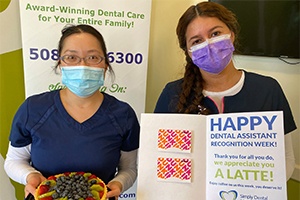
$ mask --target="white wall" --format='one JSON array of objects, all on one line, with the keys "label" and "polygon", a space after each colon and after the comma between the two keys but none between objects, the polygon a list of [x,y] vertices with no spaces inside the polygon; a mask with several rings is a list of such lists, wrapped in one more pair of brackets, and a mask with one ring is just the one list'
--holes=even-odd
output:
[{"label": "white wall", "polygon": [[[178,46],[177,37],[175,32],[178,20],[185,10],[190,6],[199,2],[194,0],[153,0],[152,5],[151,27],[149,53],[149,62],[147,79],[146,106],[146,112],[153,112],[156,101],[166,83],[172,80],[182,77],[184,61],[183,53]],[[294,150],[297,165],[293,175],[293,178],[300,181],[300,126],[300,64],[296,65],[289,65],[281,61],[277,58],[246,56],[236,56],[234,60],[237,68],[241,68],[246,70],[271,76],[277,79],[281,85],[289,101],[298,129],[292,133]],[[300,61],[299,60],[289,60],[292,61]]]}]

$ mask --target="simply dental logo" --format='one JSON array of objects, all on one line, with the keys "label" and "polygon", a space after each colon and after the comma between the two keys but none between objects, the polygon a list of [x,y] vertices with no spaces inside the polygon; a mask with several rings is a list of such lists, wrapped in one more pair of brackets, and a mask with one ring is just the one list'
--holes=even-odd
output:
[{"label": "simply dental logo", "polygon": [[250,194],[240,194],[240,199],[243,200],[267,200],[270,198],[267,196],[256,195]]},{"label": "simply dental logo", "polygon": [[220,191],[220,192],[219,194],[222,200],[236,200],[238,195],[238,194],[235,190],[231,190],[229,191]]}]

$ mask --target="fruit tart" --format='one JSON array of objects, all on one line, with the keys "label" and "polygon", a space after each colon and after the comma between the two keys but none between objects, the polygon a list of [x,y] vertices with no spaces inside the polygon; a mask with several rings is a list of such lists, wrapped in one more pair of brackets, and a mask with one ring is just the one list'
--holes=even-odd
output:
[{"label": "fruit tart", "polygon": [[104,182],[99,178],[97,176],[90,173],[80,172],[68,172],[66,173],[60,174],[48,177],[47,180],[43,181],[38,187],[35,194],[35,200],[106,200],[107,188]]}]

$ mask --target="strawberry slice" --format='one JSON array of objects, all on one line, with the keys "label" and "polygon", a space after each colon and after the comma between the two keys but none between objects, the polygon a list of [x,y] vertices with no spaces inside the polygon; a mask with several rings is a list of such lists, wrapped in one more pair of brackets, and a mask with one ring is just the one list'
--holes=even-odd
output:
[{"label": "strawberry slice", "polygon": [[105,184],[102,182],[97,183],[103,188],[105,187]]},{"label": "strawberry slice", "polygon": [[64,175],[66,176],[68,176],[72,173],[70,172],[65,172]]},{"label": "strawberry slice", "polygon": [[50,196],[42,198],[38,199],[40,200],[52,200],[54,199]]},{"label": "strawberry slice", "polygon": [[88,197],[86,198],[84,199],[86,200],[96,200],[92,197]]},{"label": "strawberry slice", "polygon": [[104,194],[104,191],[99,191],[99,196],[101,199]]},{"label": "strawberry slice", "polygon": [[56,180],[56,177],[55,176],[52,176],[48,177],[48,180]]},{"label": "strawberry slice", "polygon": [[88,177],[89,180],[95,178],[93,179],[97,179],[97,176],[96,175],[92,175]]},{"label": "strawberry slice", "polygon": [[84,172],[76,172],[77,175],[84,175],[86,173]]},{"label": "strawberry slice", "polygon": [[39,188],[39,195],[43,194],[48,192],[50,188],[50,186],[46,185],[41,185]]}]

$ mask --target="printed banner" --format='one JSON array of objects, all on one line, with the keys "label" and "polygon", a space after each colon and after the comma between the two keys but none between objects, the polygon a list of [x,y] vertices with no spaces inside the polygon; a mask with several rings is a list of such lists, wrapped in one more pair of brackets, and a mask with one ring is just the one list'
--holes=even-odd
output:
[{"label": "printed banner", "polygon": [[[116,76],[113,81],[107,72],[105,82],[101,90],[129,103],[134,109],[138,118],[145,108],[146,80],[147,73],[149,37],[151,4],[151,0],[88,0],[84,1],[80,0],[51,0],[47,1],[33,0],[23,0],[19,2],[20,8],[23,54],[25,86],[25,91],[26,97],[39,93],[59,89],[64,87],[61,83],[61,76],[52,70],[55,65],[58,58],[57,49],[58,42],[61,35],[61,31],[66,24],[87,24],[96,28],[103,36],[107,46],[108,53],[108,57]],[[120,199],[125,198],[131,200],[135,199],[136,182],[133,187],[120,195]]]},{"label": "printed banner", "polygon": [[61,79],[60,75],[54,73],[53,68],[58,58],[57,51],[57,46],[63,27],[68,24],[86,24],[91,25],[101,32],[104,38],[107,46],[109,60],[116,75],[116,79],[112,81],[109,72],[106,76],[105,85],[101,90],[129,103],[135,110],[138,115],[144,111],[145,104],[146,79],[148,54],[150,22],[151,0],[88,0],[84,1],[78,0],[52,0],[48,1],[32,0],[21,0],[20,5],[21,24],[24,64],[25,84],[26,96],[46,91],[54,90],[64,87],[61,83]]},{"label": "printed banner", "polygon": [[258,199],[263,200],[278,199],[287,200],[286,185],[283,116],[282,112],[254,112],[252,113],[234,113],[203,116],[204,115],[170,114],[142,114],[141,121],[141,141],[139,153],[139,169],[137,198],[144,200],[157,199],[155,198],[176,200],[187,199],[228,200],[241,200]]}]

